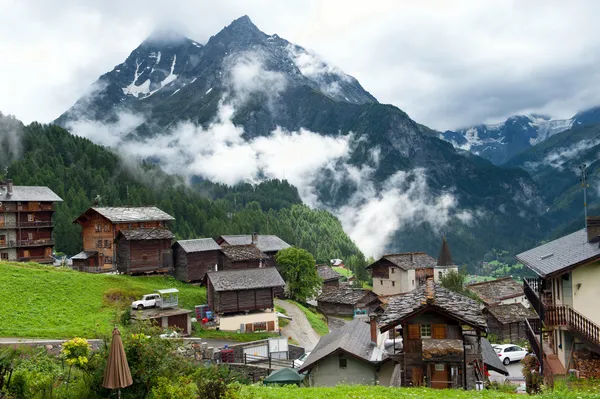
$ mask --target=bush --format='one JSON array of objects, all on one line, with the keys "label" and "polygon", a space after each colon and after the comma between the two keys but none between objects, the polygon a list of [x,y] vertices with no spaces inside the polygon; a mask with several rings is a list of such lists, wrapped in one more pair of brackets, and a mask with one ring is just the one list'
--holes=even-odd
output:
[{"label": "bush", "polygon": [[153,387],[149,398],[152,399],[196,399],[198,396],[198,388],[190,378],[180,377],[174,382],[169,381],[167,378],[159,377],[156,386]]},{"label": "bush", "polygon": [[200,398],[215,399],[231,398],[236,392],[235,384],[248,384],[250,381],[246,376],[238,372],[231,370],[228,366],[213,365],[200,368],[195,372],[193,377],[198,387]]}]

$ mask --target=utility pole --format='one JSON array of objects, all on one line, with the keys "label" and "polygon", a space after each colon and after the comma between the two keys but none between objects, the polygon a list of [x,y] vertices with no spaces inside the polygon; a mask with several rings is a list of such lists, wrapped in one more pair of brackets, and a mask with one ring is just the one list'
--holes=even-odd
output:
[{"label": "utility pole", "polygon": [[579,166],[580,172],[581,172],[580,177],[581,186],[583,187],[584,201],[584,227],[587,228],[587,189],[589,186],[587,183],[587,164],[583,164]]}]

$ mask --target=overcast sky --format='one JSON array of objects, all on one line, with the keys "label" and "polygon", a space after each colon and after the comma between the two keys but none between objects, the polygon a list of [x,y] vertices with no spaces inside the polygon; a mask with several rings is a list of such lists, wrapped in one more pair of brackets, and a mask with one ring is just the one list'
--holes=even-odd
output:
[{"label": "overcast sky", "polygon": [[557,117],[569,117],[578,110],[600,104],[600,1],[588,1],[397,1],[255,0],[251,1],[161,0],[88,0],[0,0],[0,112],[13,114],[25,122],[53,120],[73,104],[99,76],[121,62],[157,26],[174,26],[193,39],[203,43],[238,16],[247,14],[262,31],[276,34],[313,51],[353,76],[380,101],[398,106],[419,122],[440,130],[455,128],[481,122],[494,122],[516,113],[541,112]]}]

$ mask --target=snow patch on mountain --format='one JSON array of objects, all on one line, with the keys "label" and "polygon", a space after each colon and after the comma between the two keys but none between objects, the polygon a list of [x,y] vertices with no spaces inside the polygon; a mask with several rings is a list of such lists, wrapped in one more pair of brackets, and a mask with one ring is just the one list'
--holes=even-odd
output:
[{"label": "snow patch on mountain", "polygon": [[[143,64],[136,59],[136,67],[133,80],[130,84],[122,89],[124,94],[133,96],[141,99],[149,97],[170,83],[177,79],[178,76],[174,73],[177,57],[178,56],[174,55],[169,74],[160,82],[158,88],[153,90],[150,89],[151,85],[151,81],[148,76],[140,85],[136,85],[136,83],[142,75],[151,76],[155,69],[154,66],[150,69],[150,72],[146,74],[146,70],[140,73],[139,68]],[[160,62],[161,54],[159,51],[158,54],[151,53],[149,57],[152,58],[156,58],[155,67]],[[146,69],[150,68],[149,65]]]}]

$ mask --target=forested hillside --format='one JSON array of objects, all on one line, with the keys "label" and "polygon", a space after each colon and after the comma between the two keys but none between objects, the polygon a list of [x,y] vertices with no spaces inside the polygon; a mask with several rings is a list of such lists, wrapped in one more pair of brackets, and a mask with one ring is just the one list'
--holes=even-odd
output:
[{"label": "forested hillside", "polygon": [[[320,263],[336,257],[354,259],[355,263],[364,263],[364,257],[344,232],[339,221],[327,211],[312,210],[301,203],[296,189],[285,181],[273,180],[256,185],[244,184],[233,188],[208,182],[198,182],[192,187],[187,186],[179,177],[167,175],[153,165],[123,158],[113,152],[86,139],[74,136],[60,127],[35,123],[20,129],[19,151],[12,155],[8,175],[18,185],[47,185],[65,200],[58,205],[55,221],[56,250],[72,255],[81,250],[80,227],[71,222],[91,205],[98,195],[102,206],[143,205],[156,205],[177,218],[171,227],[178,238],[215,237],[222,234],[248,234],[255,231],[264,234],[276,234],[286,241],[309,250]],[[0,122],[0,130],[8,124]]]}]

